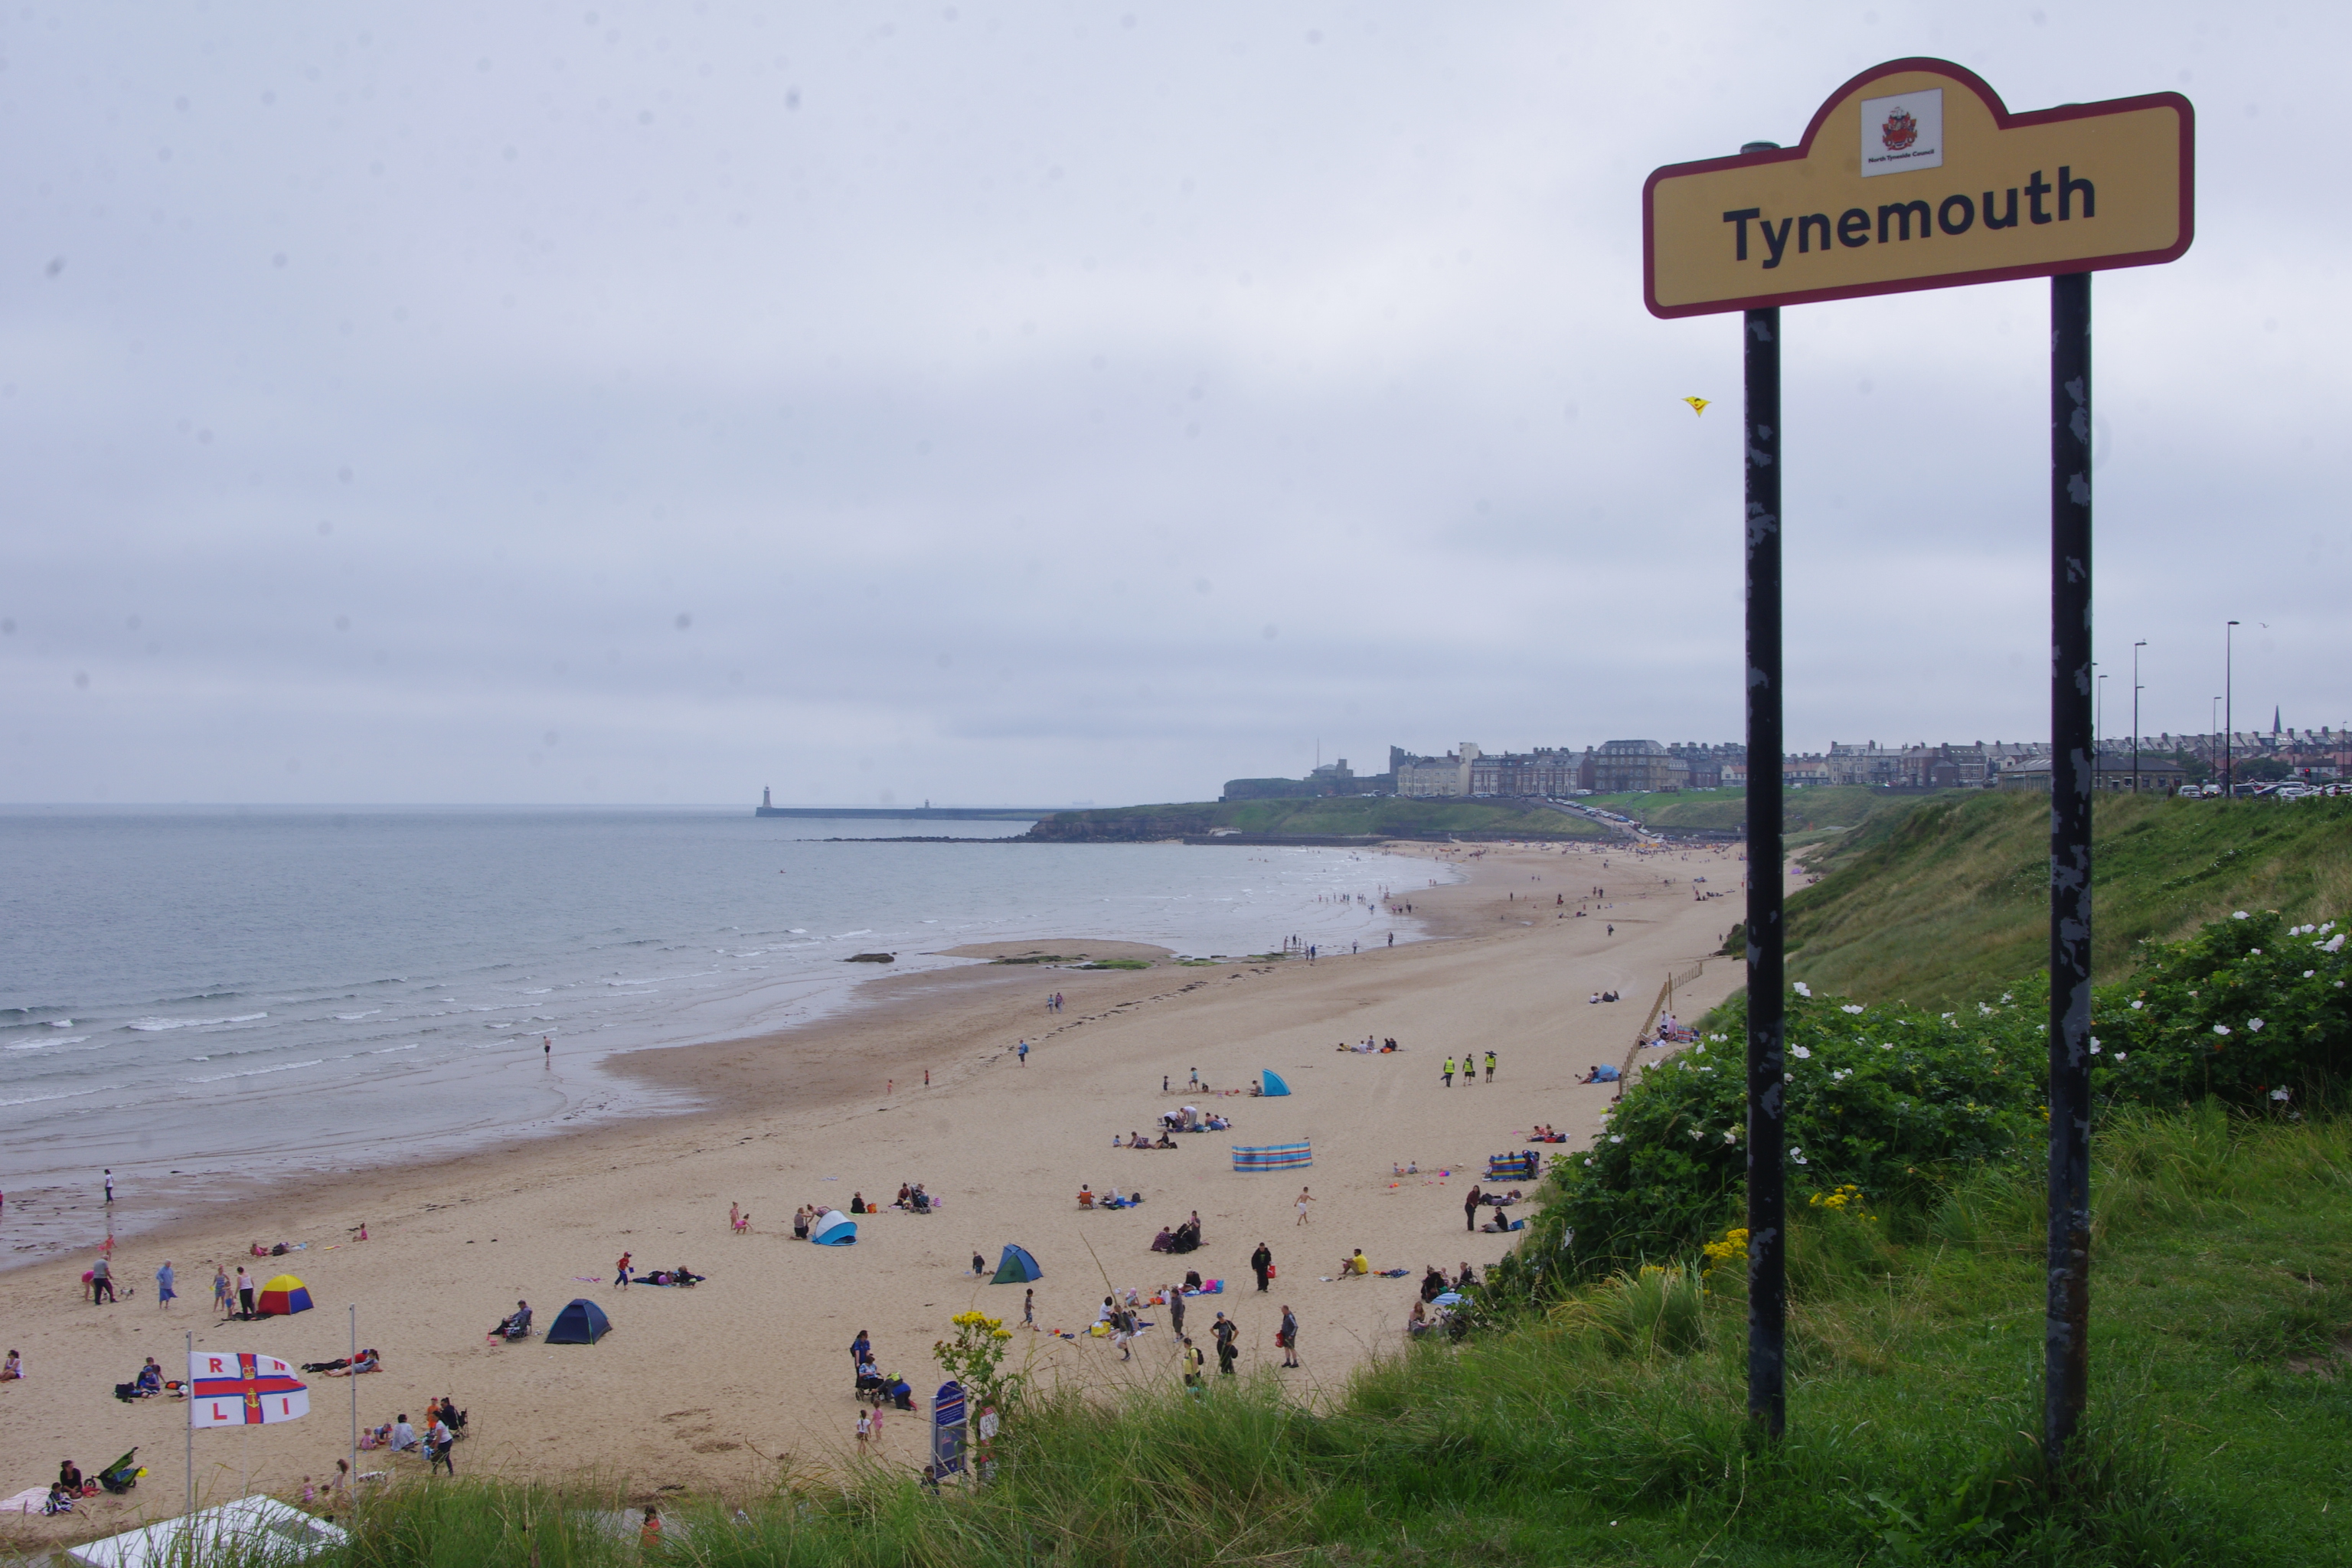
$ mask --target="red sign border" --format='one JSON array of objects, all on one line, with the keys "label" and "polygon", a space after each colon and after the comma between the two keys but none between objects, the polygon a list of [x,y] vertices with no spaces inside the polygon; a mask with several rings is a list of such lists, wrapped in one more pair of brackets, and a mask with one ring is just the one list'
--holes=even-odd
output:
[{"label": "red sign border", "polygon": [[[1654,317],[1671,319],[2087,271],[2162,264],[2177,259],[2189,248],[2194,237],[2194,108],[2186,96],[2171,91],[2011,114],[1990,87],[1976,74],[1948,60],[1914,56],[1883,63],[1849,79],[1822,103],[1797,146],[1661,166],[1647,176],[1643,188],[1643,289],[1645,307]],[[1946,75],[1977,93],[2000,129],[2053,123],[2158,107],[2175,110],[2180,128],[2179,178],[2182,226],[2179,241],[2165,248],[1877,282],[1761,294],[1740,299],[1677,306],[1661,306],[1654,295],[1655,250],[1654,191],[1663,180],[1730,168],[1802,160],[1809,156],[1832,110],[1853,90],[1884,77],[1913,69]]]}]

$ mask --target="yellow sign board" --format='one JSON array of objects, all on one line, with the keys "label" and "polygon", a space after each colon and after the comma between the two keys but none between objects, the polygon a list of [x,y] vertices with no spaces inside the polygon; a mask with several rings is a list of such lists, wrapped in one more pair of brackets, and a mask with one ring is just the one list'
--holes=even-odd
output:
[{"label": "yellow sign board", "polygon": [[2193,240],[2193,107],[2173,92],[2013,115],[1976,75],[1946,61],[1914,58],[1884,64],[1852,79],[1818,110],[1799,145],[1659,168],[1643,186],[1644,291],[1652,313],[1673,317],[2173,261]]}]

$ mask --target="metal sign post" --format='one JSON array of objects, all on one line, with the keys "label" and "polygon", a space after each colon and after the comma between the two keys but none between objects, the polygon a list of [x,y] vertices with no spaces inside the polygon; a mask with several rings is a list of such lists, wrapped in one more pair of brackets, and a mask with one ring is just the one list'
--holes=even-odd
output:
[{"label": "metal sign post", "polygon": [[1780,310],[1762,307],[1743,313],[1745,478],[1746,481],[1747,787],[1748,1015],[1747,1038],[1749,1415],[1777,1438],[1785,1426],[1785,1183],[1783,840],[1783,703],[1780,434]]},{"label": "metal sign post", "polygon": [[1864,71],[1824,101],[1795,148],[1749,142],[1738,155],[1660,168],[1643,189],[1644,303],[1660,318],[1743,311],[1747,594],[1749,1359],[1748,1410],[1776,1437],[1785,1421],[1785,1030],[1782,855],[1781,468],[1780,306],[2037,276],[2052,279],[2052,748],[2049,1270],[2044,1432],[2047,1461],[2057,1469],[2084,1412],[2087,1384],[2091,806],[2096,752],[2092,647],[2090,272],[2176,260],[2193,242],[2193,108],[2175,92],[2012,115],[1981,79],[1947,61],[1911,58]]}]

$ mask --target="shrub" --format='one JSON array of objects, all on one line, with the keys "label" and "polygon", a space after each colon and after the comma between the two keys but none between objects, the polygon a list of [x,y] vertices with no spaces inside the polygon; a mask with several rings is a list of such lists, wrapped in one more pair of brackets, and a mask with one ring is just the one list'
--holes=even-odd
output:
[{"label": "shrub", "polygon": [[2274,910],[2216,921],[2185,942],[2148,945],[2131,981],[2103,994],[2095,1010],[2094,1084],[2104,1099],[2168,1104],[2211,1096],[2238,1106],[2284,1105],[2344,1081],[2352,1069],[2352,962],[2340,921],[2287,928]]}]

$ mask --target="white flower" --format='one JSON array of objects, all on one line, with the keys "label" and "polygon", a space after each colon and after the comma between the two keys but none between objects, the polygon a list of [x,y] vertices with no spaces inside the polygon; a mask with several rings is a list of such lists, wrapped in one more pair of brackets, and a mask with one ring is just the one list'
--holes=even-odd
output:
[{"label": "white flower", "polygon": [[1791,1054],[1800,1059],[1811,1059],[1811,1053],[1808,1047],[1800,1045],[1791,1047]]},{"label": "white flower", "polygon": [[2101,1054],[2101,1044],[2096,1037],[2091,1037],[2089,1040],[2089,1049],[2092,1054]]},{"label": "white flower", "polygon": [[1794,984],[1792,988],[1798,995],[1810,999],[1811,995],[1809,986],[1806,983],[1800,981]]},{"label": "white flower", "polygon": [[1693,1054],[1704,1054],[1706,1046],[1703,1043],[1694,1047]]},{"label": "white flower", "polygon": [[2251,955],[2262,955],[2263,950],[2259,948],[2252,948],[2249,950]]},{"label": "white flower", "polygon": [[2232,1033],[2229,1026],[2218,1023],[2212,1026],[2212,1031],[2218,1036],[2227,1037]]},{"label": "white flower", "polygon": [[1891,1050],[1895,1048],[1893,1042],[1883,1042],[1879,1047],[1883,1050]]},{"label": "white flower", "polygon": [[1861,1005],[1847,1004],[1841,1007],[1842,1012],[1852,1015],[1860,1015],[1866,1009]]},{"label": "white flower", "polygon": [[2303,974],[2303,978],[2312,978],[2315,976],[2315,970],[2305,970]]},{"label": "white flower", "polygon": [[2264,1021],[2259,1018],[2252,1018],[2248,1020],[2246,1026],[2251,1032],[2259,1032],[2264,1026]]},{"label": "white flower", "polygon": [[2119,1063],[2126,1059],[2127,1053],[2119,1051],[2114,1054],[2113,1059]]},{"label": "white flower", "polygon": [[1800,1154],[1794,1157],[1794,1163],[1802,1165],[1809,1165],[1809,1161]]},{"label": "white flower", "polygon": [[1581,1163],[1583,1166],[1590,1167],[1593,1163],[1592,1158],[1588,1155]]},{"label": "white flower", "polygon": [[1789,1152],[1791,1158],[1802,1158],[1802,1152],[1801,1147],[1790,1146]]},{"label": "white flower", "polygon": [[1732,1142],[1737,1141],[1737,1130],[1726,1130],[1723,1135],[1725,1142]]},{"label": "white flower", "polygon": [[1622,1144],[1623,1141],[1622,1135],[1612,1134],[1610,1140],[1611,1142],[1616,1144]]},{"label": "white flower", "polygon": [[2245,920],[2249,918],[2248,912],[2243,910],[2239,910],[2234,912],[2231,918],[2242,921]]},{"label": "white flower", "polygon": [[2012,997],[2011,994],[2005,993],[2000,996],[2000,1002],[2005,1005],[2009,1004],[2012,1001]]},{"label": "white flower", "polygon": [[2134,999],[2130,1004],[2132,1010],[2141,1010],[2144,1006],[2144,1001],[2137,999]]},{"label": "white flower", "polygon": [[2273,1101],[2285,1102],[2290,1097],[2291,1091],[2284,1087],[2271,1091],[2270,1097]]},{"label": "white flower", "polygon": [[2339,931],[2326,942],[2320,944],[2320,950],[2326,952],[2334,953],[2341,951],[2345,944],[2347,933]]}]

